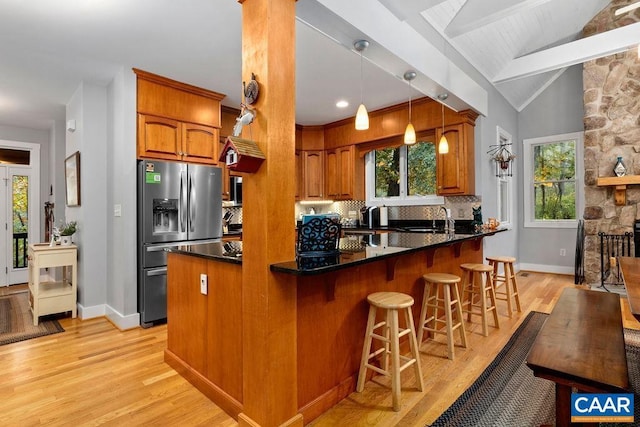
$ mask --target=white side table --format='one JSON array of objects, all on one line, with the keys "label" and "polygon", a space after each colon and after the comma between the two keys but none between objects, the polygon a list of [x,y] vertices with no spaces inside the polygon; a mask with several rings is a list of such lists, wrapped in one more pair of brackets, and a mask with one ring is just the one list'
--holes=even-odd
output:
[{"label": "white side table", "polygon": [[[76,318],[77,314],[77,246],[72,244],[67,246],[58,245],[51,247],[47,243],[30,244],[28,249],[30,302],[34,325],[38,324],[39,316],[69,311],[73,312],[71,317]],[[54,281],[40,282],[41,268],[63,267],[62,281]]]}]

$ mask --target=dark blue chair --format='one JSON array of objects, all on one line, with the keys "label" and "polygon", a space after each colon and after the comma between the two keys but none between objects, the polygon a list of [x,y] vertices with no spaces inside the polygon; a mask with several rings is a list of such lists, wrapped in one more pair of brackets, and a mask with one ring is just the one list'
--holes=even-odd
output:
[{"label": "dark blue chair", "polygon": [[339,251],[338,247],[341,234],[341,224],[330,218],[314,218],[299,227],[296,245],[296,260],[301,268],[315,268],[330,265],[336,265],[339,261]]}]

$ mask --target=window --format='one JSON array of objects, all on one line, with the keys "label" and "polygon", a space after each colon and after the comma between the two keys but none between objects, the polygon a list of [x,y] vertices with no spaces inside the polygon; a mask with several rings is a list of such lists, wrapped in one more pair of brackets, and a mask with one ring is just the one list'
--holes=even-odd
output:
[{"label": "window", "polygon": [[436,196],[436,147],[431,138],[422,137],[416,144],[393,147],[378,148],[369,152],[366,159],[366,174],[367,202],[372,205],[413,205],[444,204],[444,198]]},{"label": "window", "polygon": [[524,183],[525,227],[537,227],[572,228],[577,226],[577,221],[582,204],[579,177],[582,177],[582,167],[581,156],[583,140],[582,132],[540,138],[528,139],[524,140],[524,162],[525,176]]},{"label": "window", "polygon": [[[497,218],[501,225],[508,228],[511,228],[512,222],[512,202],[513,198],[512,193],[512,178],[507,174],[497,176]],[[497,146],[511,146],[513,136],[497,125]]]}]

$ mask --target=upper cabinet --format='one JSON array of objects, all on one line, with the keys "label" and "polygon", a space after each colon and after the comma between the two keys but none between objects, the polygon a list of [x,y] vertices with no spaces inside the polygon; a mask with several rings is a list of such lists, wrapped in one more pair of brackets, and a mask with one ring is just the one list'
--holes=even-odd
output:
[{"label": "upper cabinet", "polygon": [[363,158],[357,156],[357,149],[354,145],[325,150],[325,187],[328,199],[337,200],[364,199],[364,174],[363,172],[364,162]]},{"label": "upper cabinet", "polygon": [[[448,126],[444,128],[444,134],[448,142],[449,150],[448,154],[437,154],[437,195],[473,195],[475,191],[474,136],[474,127],[467,123],[462,123],[457,125]],[[436,136],[435,140],[439,141],[443,133],[441,128],[436,129]]]},{"label": "upper cabinet", "polygon": [[324,183],[324,171],[325,153],[321,150],[310,150],[301,152],[303,184],[303,194],[301,198],[304,200],[321,200],[325,198]]},{"label": "upper cabinet", "polygon": [[138,158],[147,158],[182,161],[210,164],[217,163],[216,157],[218,150],[219,131],[214,127],[181,122],[177,120],[142,114],[138,114]]},{"label": "upper cabinet", "polygon": [[138,135],[137,158],[185,161],[206,164],[217,164],[217,157],[219,149],[219,134],[221,125],[220,102],[225,96],[214,92],[172,80],[140,70],[133,69],[137,76],[137,93]]}]

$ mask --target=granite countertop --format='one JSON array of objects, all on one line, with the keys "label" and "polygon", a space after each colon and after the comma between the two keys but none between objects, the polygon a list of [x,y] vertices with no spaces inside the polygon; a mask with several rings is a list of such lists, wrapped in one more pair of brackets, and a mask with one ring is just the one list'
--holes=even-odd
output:
[{"label": "granite countertop", "polygon": [[309,257],[281,263],[274,264],[270,266],[271,271],[302,276],[316,275],[340,270],[358,265],[381,260],[402,254],[407,254],[430,248],[435,248],[493,235],[504,230],[496,229],[467,234],[390,232],[379,234],[362,234],[350,235],[340,239],[339,246],[339,255],[329,255],[321,257]]},{"label": "granite countertop", "polygon": [[[296,275],[317,275],[340,270],[358,265],[376,261],[401,254],[407,254],[429,248],[435,248],[492,235],[505,230],[497,229],[483,231],[475,233],[459,233],[453,234],[438,232],[397,232],[391,231],[379,234],[360,234],[348,235],[340,239],[339,246],[339,254],[319,257],[309,257],[270,265],[271,271]],[[208,243],[183,245],[164,249],[169,252],[200,257],[213,260],[238,264],[242,264],[242,241],[229,241]]]},{"label": "granite countertop", "polygon": [[227,242],[219,242],[183,245],[166,248],[165,251],[175,253],[194,256],[237,264],[242,264],[242,241],[229,241]]}]

